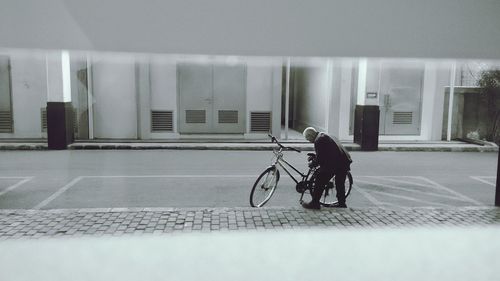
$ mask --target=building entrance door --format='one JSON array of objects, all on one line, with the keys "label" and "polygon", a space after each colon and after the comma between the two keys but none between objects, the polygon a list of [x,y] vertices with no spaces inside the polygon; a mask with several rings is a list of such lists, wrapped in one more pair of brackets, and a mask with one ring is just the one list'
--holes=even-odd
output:
[{"label": "building entrance door", "polygon": [[194,64],[178,64],[179,115],[179,133],[245,133],[246,91],[246,67],[242,65]]},{"label": "building entrance door", "polygon": [[380,126],[379,135],[419,135],[421,122],[422,87],[424,70],[424,66],[422,63],[410,62],[399,62],[395,63],[389,62],[384,62],[382,66],[380,81]]}]

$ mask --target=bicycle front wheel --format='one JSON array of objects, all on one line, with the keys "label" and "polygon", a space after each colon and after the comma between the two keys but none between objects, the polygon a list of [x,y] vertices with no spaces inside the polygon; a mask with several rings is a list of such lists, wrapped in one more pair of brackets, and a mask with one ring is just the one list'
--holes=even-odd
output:
[{"label": "bicycle front wheel", "polygon": [[275,190],[279,180],[279,170],[275,167],[269,167],[263,172],[261,174],[257,179],[252,188],[250,195],[250,205],[253,207],[261,207],[269,201]]},{"label": "bicycle front wheel", "polygon": [[[336,197],[336,190],[335,190],[333,182],[330,182],[329,185],[322,196],[320,200],[320,204],[327,207],[336,204],[338,201]],[[353,178],[350,172],[348,172],[346,177],[345,184],[345,197],[347,198],[349,195],[352,189],[353,183]]]}]

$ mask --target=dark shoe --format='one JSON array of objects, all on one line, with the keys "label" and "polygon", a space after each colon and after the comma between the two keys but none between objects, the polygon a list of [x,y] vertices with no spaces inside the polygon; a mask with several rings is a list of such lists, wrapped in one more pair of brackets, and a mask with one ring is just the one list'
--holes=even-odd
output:
[{"label": "dark shoe", "polygon": [[312,200],[314,201],[312,201],[308,203],[302,203],[302,207],[306,208],[307,209],[316,209],[316,210],[320,209],[320,203],[316,201]]},{"label": "dark shoe", "polygon": [[347,205],[345,203],[341,203],[337,202],[333,204],[332,203],[331,207],[336,208],[347,208]]}]

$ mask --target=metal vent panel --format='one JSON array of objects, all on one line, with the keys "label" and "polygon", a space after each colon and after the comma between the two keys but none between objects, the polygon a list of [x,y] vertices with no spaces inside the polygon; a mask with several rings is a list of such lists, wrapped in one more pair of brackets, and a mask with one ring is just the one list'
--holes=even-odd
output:
[{"label": "metal vent panel", "polygon": [[46,132],[47,130],[47,113],[46,108],[42,108],[41,111],[41,124],[42,132]]},{"label": "metal vent panel", "polygon": [[73,130],[75,134],[78,133],[78,125],[79,123],[77,111],[75,108],[72,108],[72,113],[73,121],[72,119],[73,125]]},{"label": "metal vent panel", "polygon": [[185,111],[186,115],[186,123],[187,123],[194,124],[192,123],[205,124],[206,122],[206,111],[204,110],[187,110]]},{"label": "metal vent panel", "polygon": [[393,115],[393,124],[400,125],[408,125],[413,123],[413,112],[394,112]]},{"label": "metal vent panel", "polygon": [[12,133],[13,131],[12,119],[12,115],[11,111],[0,111],[0,133]]},{"label": "metal vent panel", "polygon": [[219,110],[218,113],[218,121],[219,123],[230,124],[237,124],[238,122],[238,111],[234,110]]},{"label": "metal vent panel", "polygon": [[151,131],[154,132],[172,132],[173,130],[173,111],[151,111]]},{"label": "metal vent panel", "polygon": [[269,132],[271,128],[271,112],[251,112],[250,132]]}]

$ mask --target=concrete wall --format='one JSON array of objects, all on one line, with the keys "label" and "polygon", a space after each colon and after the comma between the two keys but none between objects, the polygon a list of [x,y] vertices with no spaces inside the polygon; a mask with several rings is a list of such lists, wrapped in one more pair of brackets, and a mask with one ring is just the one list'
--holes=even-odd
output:
[{"label": "concrete wall", "polygon": [[370,98],[366,95],[364,101],[365,105],[380,105],[380,84],[382,61],[380,60],[373,60],[369,59],[367,63],[366,89],[366,93],[377,93],[377,98]]},{"label": "concrete wall", "polygon": [[448,108],[445,105],[445,87],[450,85],[450,64],[446,62],[429,61],[425,63],[425,68],[423,84],[422,109],[421,128],[421,138],[425,140],[441,140],[442,136],[442,131],[447,129],[446,122],[443,126],[443,117],[447,112]]},{"label": "concrete wall", "polygon": [[81,56],[73,55],[71,58],[71,64],[70,68],[71,76],[71,101],[74,111],[75,109],[76,123],[76,139],[89,139],[88,112],[87,80],[87,65],[86,56]]},{"label": "concrete wall", "polygon": [[[144,139],[178,138],[177,127],[177,61],[170,59],[161,60],[156,58],[146,61],[127,56],[102,54],[92,56],[93,95],[91,99],[93,106],[93,122],[95,138]],[[355,60],[343,59],[322,59],[308,65],[296,62],[292,63],[291,112],[294,112],[295,129],[300,130],[307,126],[313,126],[337,136],[344,140],[350,140],[349,129],[351,99],[354,77]],[[42,138],[46,136],[41,127],[41,108],[45,108],[47,99],[46,56],[37,52],[23,53],[8,53],[11,63],[14,124],[14,134],[0,134],[0,138]],[[265,63],[247,63],[246,108],[247,120],[245,137],[262,137],[262,134],[250,134],[250,113],[254,111],[270,111],[273,117],[272,130],[275,135],[281,128],[281,119],[283,83],[283,66],[275,61],[265,61]],[[414,140],[439,140],[446,137],[448,107],[446,103],[445,90],[450,80],[450,61],[445,61],[426,60],[423,87],[421,135],[410,137]],[[88,138],[87,101],[86,83],[78,78],[78,71],[86,72],[86,55],[72,55],[71,71],[72,101],[80,121],[78,127],[79,139]],[[150,133],[150,114],[151,110],[174,110],[174,133]],[[378,65],[374,63],[368,65],[367,91],[378,92]],[[467,125],[462,126],[461,119],[455,119],[453,123],[453,136],[462,136],[461,129],[472,127]],[[393,136],[394,140],[409,140],[409,137]],[[458,94],[456,102],[464,100]],[[456,107],[455,114],[463,113]]]},{"label": "concrete wall", "polygon": [[46,107],[47,97],[46,56],[43,54],[35,52],[29,53],[10,53],[12,85],[12,105],[14,125],[14,134],[0,134],[0,138],[42,138],[46,137],[46,132],[42,132],[41,117],[41,110]]},{"label": "concrete wall", "polygon": [[156,110],[173,111],[173,133],[151,133],[151,138],[163,138],[176,137],[178,136],[177,121],[177,110],[178,104],[177,97],[178,99],[177,90],[177,69],[176,62],[171,60],[152,60],[150,66],[151,99],[151,110]]},{"label": "concrete wall", "polygon": [[265,65],[257,65],[249,64],[247,67],[246,106],[247,116],[246,133],[249,134],[251,126],[250,125],[251,120],[250,116],[251,112],[271,112],[272,118],[282,118],[275,112],[273,112],[273,71],[274,71],[273,66]]},{"label": "concrete wall", "polygon": [[10,82],[11,78],[10,71],[10,61],[9,57],[4,55],[0,54],[0,111],[11,111],[11,91]]},{"label": "concrete wall", "polygon": [[[353,141],[353,136],[350,132],[351,130],[351,126],[354,122],[354,110],[350,110],[355,108],[354,96],[356,96],[355,91],[358,89],[354,86],[357,81],[354,74],[356,73],[354,66],[356,60],[350,59],[343,59],[339,61],[340,67],[340,83],[338,87],[339,93],[339,106],[338,110],[340,115],[339,130],[338,136],[340,140],[347,141]],[[351,124],[351,118],[353,119]]]},{"label": "concrete wall", "polygon": [[329,96],[331,88],[331,78],[328,76],[329,72],[327,68],[327,63],[317,64],[311,66],[303,66],[292,65],[293,69],[293,87],[295,100],[294,103],[296,106],[296,114],[294,117],[295,129],[301,131],[308,126],[312,126],[322,131],[326,131],[326,120],[327,109],[329,105]]},{"label": "concrete wall", "polygon": [[[149,139],[178,138],[177,121],[178,94],[177,89],[177,63],[173,60],[158,60],[152,59],[147,68],[143,63],[136,63],[134,71],[134,62],[128,59],[122,60],[116,60],[101,56],[93,59],[92,73],[93,89],[94,134],[95,138],[130,138]],[[247,69],[247,95],[246,106],[247,122],[246,137],[262,137],[262,134],[250,133],[250,113],[254,111],[264,111],[272,113],[272,133],[279,135],[280,127],[280,110],[276,106],[281,107],[281,67],[270,64],[248,64]],[[150,115],[150,110],[172,110],[174,114],[174,133],[150,133],[150,120],[146,120]],[[139,111],[139,120],[134,118]],[[140,127],[135,127],[138,122]],[[136,130],[141,131],[137,135]]]}]

